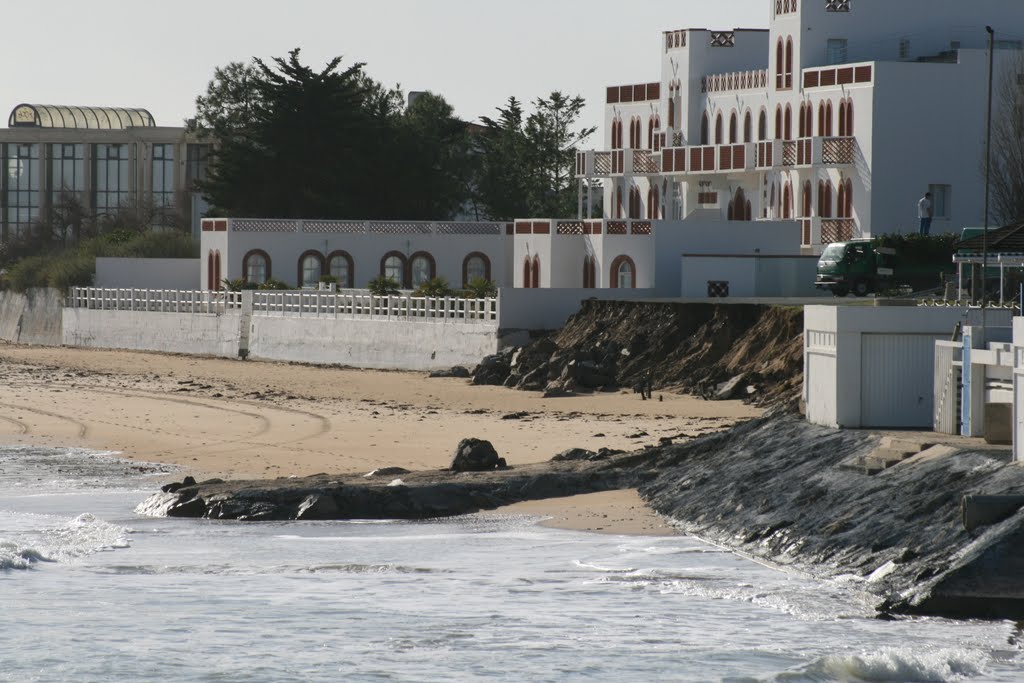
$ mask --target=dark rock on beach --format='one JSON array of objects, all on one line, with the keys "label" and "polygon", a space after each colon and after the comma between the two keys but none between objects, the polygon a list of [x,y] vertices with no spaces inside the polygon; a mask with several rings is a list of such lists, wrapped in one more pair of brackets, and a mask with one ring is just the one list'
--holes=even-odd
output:
[{"label": "dark rock on beach", "polygon": [[466,368],[461,366],[454,366],[448,369],[430,372],[428,376],[430,378],[469,378],[471,375],[470,371]]},{"label": "dark rock on beach", "polygon": [[456,449],[450,468],[453,472],[476,472],[494,470],[499,466],[499,457],[491,442],[474,438],[462,439]]}]

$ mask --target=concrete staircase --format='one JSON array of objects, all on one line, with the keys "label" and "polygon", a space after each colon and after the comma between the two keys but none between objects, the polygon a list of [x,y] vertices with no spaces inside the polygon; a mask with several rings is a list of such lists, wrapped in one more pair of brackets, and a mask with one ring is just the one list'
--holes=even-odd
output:
[{"label": "concrete staircase", "polygon": [[876,449],[866,455],[853,458],[838,465],[842,469],[857,471],[869,475],[873,475],[883,471],[931,447],[933,443],[917,439],[892,436],[884,436]]}]

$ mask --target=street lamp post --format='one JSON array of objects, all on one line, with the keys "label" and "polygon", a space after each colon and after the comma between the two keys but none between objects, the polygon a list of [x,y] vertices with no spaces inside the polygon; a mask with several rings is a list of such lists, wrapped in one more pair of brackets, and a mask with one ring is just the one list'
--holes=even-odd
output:
[{"label": "street lamp post", "polygon": [[985,279],[987,271],[987,236],[989,225],[989,191],[991,159],[991,126],[992,90],[994,47],[994,29],[990,26],[985,26],[986,30],[989,36],[989,54],[986,131],[985,195],[984,200],[984,227],[982,243],[982,272],[981,277],[982,291],[981,314],[982,328],[984,332],[986,323],[985,316],[986,305],[985,286]]}]

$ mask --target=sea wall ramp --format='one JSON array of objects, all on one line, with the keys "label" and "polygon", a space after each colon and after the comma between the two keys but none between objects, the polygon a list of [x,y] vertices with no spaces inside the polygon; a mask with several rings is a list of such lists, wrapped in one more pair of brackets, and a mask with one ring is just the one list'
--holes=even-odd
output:
[{"label": "sea wall ramp", "polygon": [[1008,450],[968,450],[940,447],[927,450],[873,475],[843,465],[870,454],[882,440],[868,431],[830,429],[811,425],[796,417],[785,416],[751,421],[725,433],[660,449],[652,466],[660,474],[641,488],[641,494],[656,511],[677,520],[685,530],[749,555],[807,571],[819,577],[851,580],[879,598],[879,607],[885,612],[970,617],[1024,618],[1024,585],[1018,580],[1024,570],[1024,511],[999,522],[968,531],[963,523],[962,502],[971,494],[1014,495],[1024,492],[1024,469],[1008,462]]}]

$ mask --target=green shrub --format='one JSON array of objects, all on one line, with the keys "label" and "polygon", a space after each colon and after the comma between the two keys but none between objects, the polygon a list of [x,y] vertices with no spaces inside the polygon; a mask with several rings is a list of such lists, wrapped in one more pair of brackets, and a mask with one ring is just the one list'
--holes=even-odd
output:
[{"label": "green shrub", "polygon": [[271,278],[258,286],[258,290],[289,290],[293,288],[280,280]]},{"label": "green shrub", "polygon": [[49,287],[65,290],[71,287],[87,287],[93,284],[95,269],[95,258],[87,253],[83,253],[77,250],[67,251],[48,265],[46,277],[46,282]]},{"label": "green shrub", "polygon": [[19,292],[23,292],[30,288],[46,286],[46,273],[51,259],[45,256],[38,255],[24,258],[8,269],[7,278],[12,289]]},{"label": "green shrub", "polygon": [[339,280],[336,276],[329,274],[323,274],[319,279],[320,283],[328,284],[332,284],[339,285]]},{"label": "green shrub", "polygon": [[387,296],[400,294],[400,284],[395,278],[381,275],[370,280],[367,285],[368,290],[375,296]]},{"label": "green shrub", "polygon": [[421,297],[445,297],[457,294],[449,285],[446,279],[442,277],[434,277],[420,285],[414,292],[414,296]]},{"label": "green shrub", "polygon": [[497,287],[495,283],[482,277],[475,277],[468,282],[461,295],[467,298],[488,298],[497,296]]}]

